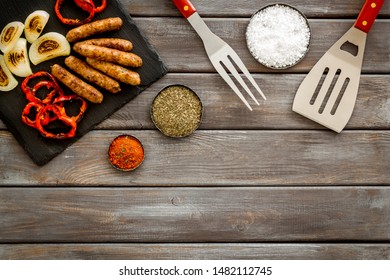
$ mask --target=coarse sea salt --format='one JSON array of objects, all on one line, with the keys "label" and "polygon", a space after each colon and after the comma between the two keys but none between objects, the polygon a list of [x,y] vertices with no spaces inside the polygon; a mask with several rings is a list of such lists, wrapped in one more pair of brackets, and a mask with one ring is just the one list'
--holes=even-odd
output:
[{"label": "coarse sea salt", "polygon": [[309,47],[310,39],[311,35],[310,28],[306,19],[300,12],[289,6],[280,4],[276,4],[265,7],[252,16],[247,28],[246,35],[247,45],[249,50],[255,59],[267,67],[279,69],[284,69],[292,66],[299,62],[305,55]]}]

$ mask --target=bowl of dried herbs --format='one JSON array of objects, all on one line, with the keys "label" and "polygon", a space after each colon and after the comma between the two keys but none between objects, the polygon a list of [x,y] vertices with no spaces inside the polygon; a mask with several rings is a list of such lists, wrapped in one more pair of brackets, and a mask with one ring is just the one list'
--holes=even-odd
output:
[{"label": "bowl of dried herbs", "polygon": [[200,125],[203,113],[203,105],[198,95],[193,90],[186,86],[182,85],[171,85],[162,89],[153,100],[150,113],[152,121],[160,132],[169,137],[185,137],[191,135]]}]

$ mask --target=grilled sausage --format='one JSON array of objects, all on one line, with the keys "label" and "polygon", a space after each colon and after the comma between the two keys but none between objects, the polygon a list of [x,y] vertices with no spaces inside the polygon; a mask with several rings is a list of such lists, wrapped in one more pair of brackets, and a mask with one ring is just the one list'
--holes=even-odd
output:
[{"label": "grilled sausage", "polygon": [[107,90],[112,93],[116,93],[121,90],[120,85],[118,82],[111,78],[98,71],[82,60],[74,56],[70,56],[65,59],[65,65],[79,75],[88,81],[97,85]]},{"label": "grilled sausage", "polygon": [[55,63],[51,68],[51,72],[53,76],[70,89],[76,94],[84,98],[93,103],[101,103],[103,100],[103,94],[93,87],[71,73],[59,65]]},{"label": "grilled sausage", "polygon": [[78,53],[83,56],[103,61],[111,62],[125,66],[134,67],[142,67],[142,58],[137,55],[133,53],[125,52],[114,49],[87,44],[82,42],[78,42],[73,47],[74,51]]},{"label": "grilled sausage", "polygon": [[104,47],[115,49],[122,51],[129,52],[133,49],[133,45],[131,41],[125,39],[117,38],[97,38],[95,39],[91,39],[83,41],[83,43]]},{"label": "grilled sausage", "polygon": [[118,17],[113,18],[108,18],[91,22],[72,29],[66,34],[66,39],[70,42],[76,42],[83,39],[88,37],[94,35],[109,31],[118,30],[122,27],[123,23],[122,19]]},{"label": "grilled sausage", "polygon": [[130,85],[137,86],[141,84],[141,80],[140,75],[136,72],[130,70],[118,65],[109,62],[101,61],[95,59],[89,58],[86,59],[86,60],[88,64],[89,64],[93,67],[101,71],[111,77],[119,81]]}]

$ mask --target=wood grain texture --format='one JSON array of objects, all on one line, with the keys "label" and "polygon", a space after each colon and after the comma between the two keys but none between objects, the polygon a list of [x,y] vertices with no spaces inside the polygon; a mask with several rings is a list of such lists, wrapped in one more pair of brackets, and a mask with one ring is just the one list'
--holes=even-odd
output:
[{"label": "wood grain texture", "polygon": [[[293,100],[296,92],[305,75],[277,74],[257,74],[253,76],[267,96],[267,101],[263,101],[260,96],[256,95],[261,105],[257,107],[248,95],[247,99],[254,107],[254,112],[247,111],[239,99],[218,74],[169,74],[161,80],[153,85],[146,91],[98,126],[97,129],[155,129],[149,114],[150,107],[153,99],[162,88],[171,84],[184,84],[195,90],[202,100],[204,107],[204,114],[200,129],[205,130],[225,129],[229,130],[236,129],[240,130],[249,129],[292,129],[296,130],[303,129],[325,129],[324,127],[297,114],[292,111]],[[353,115],[346,128],[347,130],[366,129],[390,129],[390,78],[386,75],[365,75],[361,78],[359,91]]]},{"label": "wood grain texture", "polygon": [[[202,41],[186,20],[181,18],[136,18],[135,20],[138,26],[146,35],[159,52],[164,62],[165,61],[170,72],[215,72],[205,52]],[[329,48],[349,29],[353,26],[354,20],[341,20],[337,19],[329,20],[320,20],[316,19],[309,21],[312,31],[312,37],[310,49],[304,59],[294,67],[288,69],[288,73],[307,73]],[[206,23],[213,32],[230,44],[240,57],[251,72],[273,72],[280,73],[280,70],[270,70],[265,67],[260,65],[250,54],[246,45],[245,31],[250,19],[224,18],[211,18],[205,20]],[[390,20],[386,19],[376,21],[368,36],[362,71],[364,73],[390,73],[390,47],[389,49],[390,36],[389,32],[383,32],[390,29]]]},{"label": "wood grain texture", "polygon": [[[212,17],[249,17],[259,9],[267,5],[276,3],[272,0],[246,0],[234,1],[230,0],[220,1],[196,0],[191,0],[201,16]],[[364,3],[364,0],[354,1],[339,1],[335,0],[319,2],[321,1],[289,0],[287,4],[294,6],[303,12],[308,17],[328,18],[341,17],[356,17]],[[172,1],[150,0],[146,1],[140,0],[122,0],[122,2],[128,9],[130,13],[136,16],[181,16],[172,3]],[[390,7],[389,3],[385,3],[381,11],[381,17],[390,17]]]},{"label": "wood grain texture", "polygon": [[[107,3],[107,8],[94,19],[105,17],[120,17],[122,24],[120,30],[115,30],[105,35],[121,38],[132,41],[137,48],[132,51],[143,59],[143,66],[133,70],[142,76],[142,85],[136,87],[122,83],[121,88],[127,94],[112,94],[103,89],[99,88],[99,100],[104,99],[104,103],[99,106],[93,106],[97,104],[88,103],[88,114],[84,114],[83,121],[78,124],[76,138],[85,134],[102,121],[142,92],[144,88],[148,86],[166,74],[166,68],[156,52],[154,47],[149,45],[144,37],[140,32],[132,18],[125,12],[116,0],[109,0]],[[23,78],[18,78],[19,86],[9,93],[0,93],[0,116],[6,124],[8,124],[16,139],[25,146],[31,158],[39,165],[43,165],[65,149],[72,143],[72,140],[52,141],[41,137],[21,121],[21,113],[24,109],[27,103],[24,92],[21,87]],[[49,12],[51,19],[45,27],[45,33],[50,32],[57,32],[65,35],[70,28],[60,22],[54,13],[54,1],[35,1],[28,3],[23,0],[15,0],[8,3],[4,1],[0,2],[0,12],[3,11],[0,21],[0,27],[11,21],[17,20],[21,20],[26,17],[34,10],[44,10]],[[31,65],[32,72],[36,72],[42,70],[50,72],[50,67],[56,64],[64,66],[64,57],[57,57],[51,60],[45,61],[36,66]],[[68,14],[73,14],[80,10],[75,7],[75,5],[71,5],[74,9],[68,7],[60,10],[66,10]],[[63,90],[66,95],[71,93],[68,87],[63,86]],[[32,86],[32,81],[28,84]],[[93,87],[86,91],[91,91]]]},{"label": "wood grain texture", "polygon": [[[267,101],[262,101],[261,97],[257,96],[261,106],[254,106],[254,112],[248,111],[234,93],[217,74],[187,74],[173,73],[166,76],[154,84],[135,99],[116,112],[109,118],[97,126],[97,129],[113,130],[122,129],[155,129],[149,114],[151,104],[153,99],[163,87],[173,84],[184,84],[195,90],[202,100],[204,107],[204,115],[200,129],[204,130],[227,129],[295,129],[325,129],[324,127],[297,114],[292,111],[292,104],[296,92],[305,75],[295,74],[257,74],[253,76],[261,87],[267,97]],[[363,75],[360,82],[359,92],[353,115],[346,129],[390,129],[390,78],[386,75]],[[0,122],[0,129],[5,129],[5,125]]]},{"label": "wood grain texture", "polygon": [[[190,137],[178,140],[169,138],[156,131],[92,131],[48,164],[38,168],[24,153],[8,132],[0,132],[0,177],[3,185],[72,185],[157,186],[161,185],[178,186],[188,186],[267,185],[390,185],[390,179],[388,172],[390,168],[390,131],[352,131],[339,134],[329,131],[198,131]],[[139,138],[145,148],[145,160],[137,170],[129,173],[118,171],[111,167],[107,157],[107,150],[110,143],[117,135],[129,133]]]},{"label": "wood grain texture", "polygon": [[[368,37],[358,98],[353,115],[345,131],[338,135],[292,112],[292,101],[299,85],[311,68],[333,43],[351,27],[364,1],[320,1],[292,0],[285,3],[295,6],[308,16],[313,36],[309,52],[303,61],[291,69],[280,71],[266,69],[254,60],[247,49],[244,34],[251,15],[263,6],[274,2],[266,0],[216,1],[192,0],[211,30],[228,42],[237,52],[254,75],[268,98],[250,113],[215,72],[206,55],[199,37],[170,1],[152,0],[120,0],[167,65],[170,73],[117,112],[47,165],[37,168],[0,120],[0,259],[390,259],[390,32],[390,1],[385,3],[375,24]],[[171,139],[163,136],[154,128],[149,115],[150,104],[160,89],[168,84],[185,84],[195,90],[202,99],[205,110],[200,129],[193,136],[183,139]],[[137,171],[124,173],[112,168],[107,160],[107,151],[110,141],[123,132],[139,137],[146,149],[146,160]]]},{"label": "wood grain texture", "polygon": [[[261,106],[255,107],[253,112],[244,110],[244,106],[238,98],[217,74],[169,74],[154,84],[134,100],[115,113],[108,119],[98,125],[96,129],[155,129],[149,114],[151,104],[153,99],[162,88],[171,84],[184,84],[195,90],[202,100],[205,112],[200,129],[313,129],[325,129],[325,128],[293,112],[292,105],[296,91],[306,75],[274,74],[255,74],[255,78],[267,96],[268,100],[263,102],[258,96]],[[359,92],[353,115],[346,129],[390,129],[390,78],[385,75],[365,75],[361,77]],[[0,129],[5,129],[4,125],[0,120]]]},{"label": "wood grain texture", "polygon": [[[241,102],[216,74],[196,74],[192,77],[190,72],[215,72],[206,55],[200,39],[185,20],[166,18],[137,18],[136,22],[156,48],[166,62],[171,73],[184,71],[188,73],[183,75],[181,80],[172,75],[163,82],[156,83],[152,89],[154,95],[165,85],[178,82],[191,84],[200,93],[204,92],[209,93],[203,98],[212,98],[207,107],[213,112],[219,112],[218,120],[234,115],[233,123],[230,118],[228,124],[243,124],[250,126],[242,128],[254,128],[258,125],[262,128],[268,128],[297,129],[302,127],[297,126],[303,119],[304,129],[313,128],[313,123],[292,113],[291,108],[292,100],[298,87],[304,77],[293,73],[302,72],[307,73],[329,47],[349,28],[353,21],[337,20],[331,20],[329,24],[323,24],[324,20],[314,21],[312,25],[313,33],[312,45],[309,52],[303,61],[283,75],[277,71],[266,69],[254,60],[247,49],[243,33],[248,22],[244,19],[210,19],[210,24],[215,32],[229,42],[235,49],[252,72],[258,72],[271,73],[259,75],[257,79],[269,98],[268,102],[263,102],[264,106],[271,105],[270,110],[266,109],[266,113],[283,112],[286,107],[288,115],[283,119],[274,120],[271,116],[261,119],[270,119],[269,123],[261,121],[244,111]],[[389,122],[388,111],[388,105],[389,79],[387,75],[374,78],[370,75],[365,75],[361,81],[361,93],[367,91],[368,96],[364,99],[359,96],[357,102],[363,102],[363,108],[371,117],[359,112],[355,114],[366,124],[360,123],[354,124],[353,120],[349,123],[347,128],[358,129],[369,127],[376,128],[386,128]],[[376,23],[379,27],[374,27],[369,35],[363,68],[363,72],[370,73],[390,73],[390,49],[388,45],[390,41],[389,32],[381,32],[390,28],[390,20],[381,20]],[[125,112],[120,118],[119,127],[143,127],[150,128],[151,124],[147,113],[151,100],[148,104],[132,102],[130,106],[131,112],[143,110],[141,114],[135,115],[137,121],[128,120],[129,113]],[[281,94],[282,100],[275,100],[276,103],[269,103],[274,94]],[[226,113],[226,107],[235,111],[232,115]],[[371,105],[376,105],[373,109],[366,106],[368,100]],[[0,129],[5,129],[4,125],[0,120]],[[372,102],[373,99],[379,101],[377,104]],[[110,118],[108,123],[112,123],[114,119]],[[242,116],[248,121],[242,122]],[[294,121],[292,125],[288,124],[290,120]],[[281,107],[272,108],[273,104]],[[213,121],[212,125],[221,123]],[[316,124],[315,128],[322,128]]]},{"label": "wood grain texture", "polygon": [[133,244],[122,243],[118,244],[32,244],[0,245],[0,259],[35,260],[40,259],[45,260],[49,259],[68,260],[86,260],[90,259],[97,260],[178,260],[258,260],[369,260],[386,260],[390,259],[390,243],[366,244],[362,243],[350,244],[317,244],[313,243],[305,244],[298,244],[294,243],[282,244],[269,243],[265,244],[257,243],[246,244],[238,243],[213,243],[191,244]]},{"label": "wood grain texture", "polygon": [[0,188],[0,243],[78,242],[226,242],[266,242],[373,241],[390,242],[390,187],[372,187],[343,187],[327,188],[309,187],[207,188],[102,188],[98,189],[94,188]]}]

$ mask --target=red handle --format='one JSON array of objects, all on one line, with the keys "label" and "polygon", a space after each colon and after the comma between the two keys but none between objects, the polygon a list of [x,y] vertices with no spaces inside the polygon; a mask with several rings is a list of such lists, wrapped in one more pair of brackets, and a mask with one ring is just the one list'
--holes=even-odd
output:
[{"label": "red handle", "polygon": [[189,0],[173,0],[173,2],[181,13],[186,18],[190,17],[192,14],[196,12],[196,10],[195,8]]},{"label": "red handle", "polygon": [[368,33],[370,30],[375,20],[378,15],[381,8],[384,2],[384,0],[367,0],[364,5],[356,21],[354,26],[359,29],[366,33]]}]

